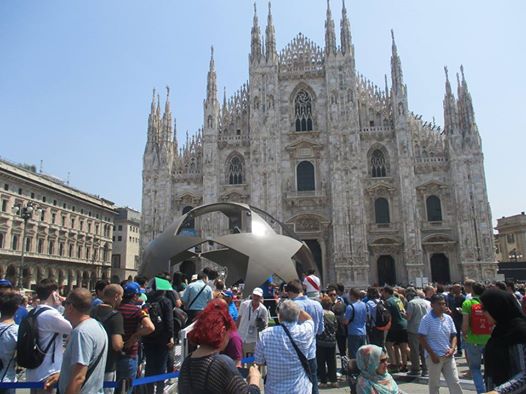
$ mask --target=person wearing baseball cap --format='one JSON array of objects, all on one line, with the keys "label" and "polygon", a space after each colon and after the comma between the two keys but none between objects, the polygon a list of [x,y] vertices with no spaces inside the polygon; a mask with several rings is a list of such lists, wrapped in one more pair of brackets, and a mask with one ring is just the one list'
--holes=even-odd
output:
[{"label": "person wearing baseball cap", "polygon": [[123,287],[124,291],[124,296],[130,296],[139,295],[143,293],[144,293],[144,291],[138,283],[130,281],[126,283]]},{"label": "person wearing baseball cap", "polygon": [[240,336],[243,340],[243,351],[244,357],[252,356],[254,354],[256,343],[259,339],[258,333],[268,326],[269,313],[263,302],[263,290],[260,288],[256,288],[252,291],[252,295],[251,299],[246,300],[240,305],[239,316],[236,322]]},{"label": "person wearing baseball cap", "polygon": [[[117,309],[122,315],[123,319],[124,337],[123,335],[124,345],[123,353],[117,361],[117,372],[116,381],[119,382],[116,392],[122,392],[122,381],[126,379],[134,379],[136,376],[138,357],[139,341],[141,337],[151,334],[156,329],[147,312],[139,307],[140,301],[139,296],[143,290],[137,282],[130,281],[123,285],[124,294],[121,302]],[[133,390],[130,386],[129,393]]]},{"label": "person wearing baseball cap", "polygon": [[0,279],[0,289],[5,288],[12,288],[12,283],[7,279]]},{"label": "person wearing baseball cap", "polygon": [[234,295],[234,293],[230,290],[225,290],[221,292],[221,294],[222,298],[227,302],[228,306],[228,310],[230,315],[235,322],[238,318],[238,311],[233,301]]}]

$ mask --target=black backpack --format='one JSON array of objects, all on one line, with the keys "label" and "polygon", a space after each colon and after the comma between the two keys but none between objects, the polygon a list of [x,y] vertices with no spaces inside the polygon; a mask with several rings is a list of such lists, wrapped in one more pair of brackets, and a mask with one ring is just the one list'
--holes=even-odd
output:
[{"label": "black backpack", "polygon": [[164,318],[163,310],[161,305],[159,301],[155,301],[150,303],[145,304],[145,306],[148,311],[149,316],[155,328],[154,332],[144,338],[150,339],[155,338],[164,334],[166,324]]},{"label": "black backpack", "polygon": [[45,348],[41,348],[39,344],[39,338],[37,318],[42,312],[51,309],[47,307],[42,307],[37,310],[35,309],[30,311],[26,317],[22,320],[18,330],[17,353],[17,362],[19,366],[29,369],[34,369],[41,365],[46,355],[50,348],[54,343],[58,333],[55,333]]},{"label": "black backpack", "polygon": [[382,301],[376,302],[374,301],[376,305],[375,321],[375,325],[374,326],[378,329],[384,328],[385,327],[390,323],[391,319],[391,315],[385,305]]}]

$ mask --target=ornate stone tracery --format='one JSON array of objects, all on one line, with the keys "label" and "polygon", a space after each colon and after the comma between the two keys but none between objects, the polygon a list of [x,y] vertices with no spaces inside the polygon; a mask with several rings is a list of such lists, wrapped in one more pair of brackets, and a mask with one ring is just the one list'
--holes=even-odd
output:
[{"label": "ornate stone tracery", "polygon": [[302,72],[310,74],[322,72],[323,70],[324,58],[325,60],[323,49],[302,34],[300,32],[286,48],[281,51],[279,55],[279,67],[282,74]]}]

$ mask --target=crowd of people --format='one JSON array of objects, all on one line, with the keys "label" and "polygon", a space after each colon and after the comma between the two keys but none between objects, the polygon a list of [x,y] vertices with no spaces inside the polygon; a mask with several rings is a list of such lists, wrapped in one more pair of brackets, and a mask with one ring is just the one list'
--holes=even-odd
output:
[{"label": "crowd of people", "polygon": [[[92,393],[133,392],[131,382],[139,376],[152,376],[179,370],[178,393],[260,393],[263,374],[265,393],[318,393],[320,389],[342,386],[342,376],[349,375],[353,390],[360,394],[401,392],[393,378],[400,374],[428,377],[429,393],[438,393],[442,374],[451,393],[462,393],[456,358],[465,355],[477,393],[526,393],[526,327],[524,287],[516,289],[513,283],[483,284],[468,280],[445,287],[428,285],[422,288],[389,286],[345,289],[342,284],[331,284],[322,289],[320,280],[312,270],[301,278],[280,284],[271,276],[257,288],[247,289],[241,284],[228,288],[215,271],[207,268],[187,280],[181,272],[160,274],[151,279],[140,277],[114,285],[102,280],[96,283],[94,294],[84,288],[75,288],[67,294],[61,294],[58,285],[51,277],[37,284],[31,301],[25,300],[7,279],[0,280],[0,382],[15,382],[23,369],[26,381],[41,383],[41,388],[32,388],[31,393]],[[179,330],[189,326],[190,354],[180,363],[176,362],[175,351]],[[166,383],[161,380],[144,386],[147,393],[163,393]],[[116,388],[103,388],[103,382],[116,381]],[[15,389],[0,389],[0,393],[13,394]]]}]

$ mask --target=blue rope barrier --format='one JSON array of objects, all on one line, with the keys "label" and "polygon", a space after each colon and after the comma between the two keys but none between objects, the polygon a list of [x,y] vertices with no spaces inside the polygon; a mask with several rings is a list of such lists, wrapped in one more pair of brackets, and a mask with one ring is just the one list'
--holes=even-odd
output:
[{"label": "blue rope barrier", "polygon": [[179,371],[158,375],[149,376],[137,379],[134,380],[132,384],[133,387],[152,383],[169,379],[176,378],[179,376]]},{"label": "blue rope barrier", "polygon": [[[157,382],[159,381],[171,379],[179,377],[180,371],[174,372],[134,379],[132,385],[134,387]],[[38,389],[44,389],[44,382],[0,382],[0,389],[29,389],[33,388]],[[116,388],[119,382],[111,381],[105,381],[103,387],[106,388]],[[249,364],[254,362],[254,357],[248,357],[241,360],[241,364]]]},{"label": "blue rope barrier", "polygon": [[41,382],[0,382],[0,389],[21,389],[28,388],[43,389],[45,385]]}]

